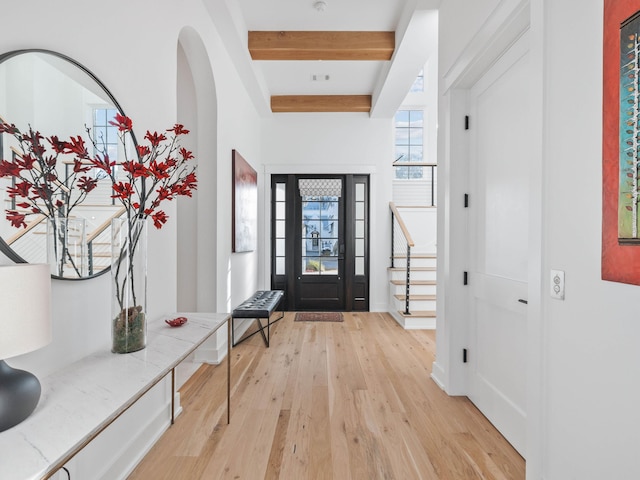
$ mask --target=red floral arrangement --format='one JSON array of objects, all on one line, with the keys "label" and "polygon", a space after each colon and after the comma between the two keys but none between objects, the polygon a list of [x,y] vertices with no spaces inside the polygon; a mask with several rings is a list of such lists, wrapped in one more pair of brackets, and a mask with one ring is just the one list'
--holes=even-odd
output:
[{"label": "red floral arrangement", "polygon": [[[126,173],[127,181],[117,181],[116,176],[116,162],[110,159],[105,149],[91,135],[91,130],[86,130],[98,153],[91,157],[81,136],[72,137],[67,141],[61,141],[57,136],[45,137],[30,127],[26,133],[22,133],[15,125],[0,120],[0,132],[14,136],[18,142],[19,149],[10,160],[0,159],[0,177],[14,177],[14,184],[7,189],[8,197],[16,199],[15,208],[7,209],[7,218],[14,227],[26,227],[26,220],[29,215],[41,214],[51,218],[68,215],[97,186],[98,180],[85,174],[96,166],[106,173],[112,181],[113,197],[121,201],[127,212],[128,218],[141,218],[152,217],[155,228],[161,228],[168,219],[166,213],[158,208],[163,200],[171,200],[180,195],[192,196],[192,191],[197,188],[196,167],[187,163],[193,158],[192,152],[180,146],[178,137],[188,134],[189,130],[178,124],[164,133],[146,131],[145,138],[150,145],[137,145],[137,159],[126,158],[120,165]],[[132,133],[132,120],[117,113],[114,120],[108,123],[118,128],[118,134],[122,144],[126,145],[126,135]],[[58,179],[59,158],[60,154],[73,155],[73,168],[65,179]],[[77,186],[78,195],[72,194]]]},{"label": "red floral arrangement", "polygon": [[[108,155],[106,146],[100,145],[87,128],[87,133],[98,155],[85,158],[94,166],[104,171],[111,180],[114,198],[122,203],[126,211],[127,233],[118,255],[112,259],[112,284],[114,296],[112,333],[113,341],[112,352],[126,353],[144,348],[146,340],[146,320],[145,301],[138,301],[146,297],[146,288],[133,280],[135,276],[139,281],[140,265],[145,263],[147,259],[137,258],[140,247],[139,242],[144,229],[137,220],[151,217],[156,228],[161,228],[168,220],[166,213],[159,208],[162,202],[170,201],[179,196],[192,196],[192,192],[197,188],[196,167],[191,161],[194,157],[192,152],[180,146],[180,137],[190,132],[178,123],[163,133],[147,131],[144,138],[149,144],[136,146],[136,158],[127,157],[127,135],[133,140],[132,120],[117,113],[110,125],[117,127],[119,139],[124,148],[125,159],[117,165]],[[78,145],[77,155],[84,156],[83,146]],[[120,167],[124,173],[125,180],[117,172]]]},{"label": "red floral arrangement", "polygon": [[[192,191],[197,188],[196,167],[188,162],[194,158],[192,152],[180,146],[179,137],[190,132],[180,124],[176,124],[173,128],[166,130],[166,134],[147,131],[144,138],[150,145],[137,145],[137,158],[129,159],[125,148],[125,160],[120,164],[127,176],[127,181],[118,181],[114,169],[116,163],[110,159],[105,149],[92,137],[89,128],[87,131],[98,153],[95,157],[83,156],[86,151],[83,145],[78,145],[78,149],[74,152],[104,171],[111,179],[114,193],[112,197],[118,199],[126,209],[128,219],[152,217],[155,228],[161,228],[168,220],[166,213],[158,208],[163,201],[172,200],[178,196],[192,196]],[[117,113],[110,125],[117,127],[120,140],[123,146],[126,145],[126,136],[131,135],[133,125],[131,119]]]},{"label": "red floral arrangement", "polygon": [[[0,120],[0,134],[5,133],[12,135],[19,143],[11,159],[0,159],[0,178],[14,178],[12,186],[6,188],[9,198],[14,199],[12,207],[6,210],[6,217],[15,228],[27,227],[26,221],[29,216],[39,214],[50,218],[59,217],[68,217],[73,208],[82,202],[97,185],[98,180],[86,175],[94,166],[85,161],[84,147],[81,137],[72,137],[67,141],[62,141],[57,136],[45,137],[30,127],[24,134],[14,125]],[[59,156],[74,154],[72,162],[73,168],[63,180],[58,177]],[[74,187],[77,187],[78,193],[74,194]]]}]

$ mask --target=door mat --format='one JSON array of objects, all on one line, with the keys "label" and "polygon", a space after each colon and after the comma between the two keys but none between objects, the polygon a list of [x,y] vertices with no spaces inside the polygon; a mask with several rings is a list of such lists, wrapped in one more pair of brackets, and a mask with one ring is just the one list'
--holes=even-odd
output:
[{"label": "door mat", "polygon": [[343,322],[343,317],[342,313],[338,312],[298,312],[295,316],[295,321],[325,322]]}]

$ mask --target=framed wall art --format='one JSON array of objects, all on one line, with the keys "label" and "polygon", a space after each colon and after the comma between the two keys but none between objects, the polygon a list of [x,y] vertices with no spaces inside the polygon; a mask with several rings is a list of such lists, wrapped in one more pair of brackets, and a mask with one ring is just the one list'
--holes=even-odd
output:
[{"label": "framed wall art", "polygon": [[640,0],[604,0],[603,60],[603,220],[602,243],[602,279],[619,282],[640,285],[640,89]]},{"label": "framed wall art", "polygon": [[254,251],[257,246],[257,216],[258,210],[257,173],[246,160],[242,157],[238,151],[234,149],[232,152],[232,169],[233,173],[232,204],[233,219],[232,220],[232,252],[247,252]]}]

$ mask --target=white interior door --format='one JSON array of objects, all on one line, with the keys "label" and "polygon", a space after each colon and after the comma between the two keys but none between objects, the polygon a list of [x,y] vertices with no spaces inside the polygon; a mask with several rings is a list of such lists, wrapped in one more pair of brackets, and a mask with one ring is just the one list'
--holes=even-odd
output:
[{"label": "white interior door", "polygon": [[469,242],[471,266],[469,281],[471,324],[471,342],[469,354],[470,372],[470,399],[524,457],[526,450],[526,350],[528,254],[529,220],[529,182],[528,169],[531,159],[530,149],[529,60],[526,34],[501,57],[478,81],[470,90],[471,142],[470,167]]}]

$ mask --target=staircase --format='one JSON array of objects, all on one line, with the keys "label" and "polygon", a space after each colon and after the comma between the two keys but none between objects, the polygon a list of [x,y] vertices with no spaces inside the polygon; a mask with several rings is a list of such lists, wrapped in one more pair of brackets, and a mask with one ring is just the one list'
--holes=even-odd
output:
[{"label": "staircase", "polygon": [[390,313],[404,329],[436,329],[436,263],[435,242],[428,247],[426,243],[416,246],[405,221],[398,207],[391,201],[390,206],[392,217],[392,244],[391,265],[388,269]]},{"label": "staircase", "polygon": [[393,308],[391,315],[406,329],[436,329],[436,253],[430,253],[412,254],[410,258],[409,307],[409,313],[406,312],[406,255],[396,255],[394,259],[394,267],[389,267],[388,272],[390,287],[390,303]]}]

